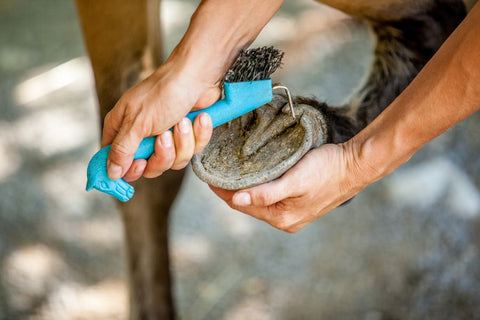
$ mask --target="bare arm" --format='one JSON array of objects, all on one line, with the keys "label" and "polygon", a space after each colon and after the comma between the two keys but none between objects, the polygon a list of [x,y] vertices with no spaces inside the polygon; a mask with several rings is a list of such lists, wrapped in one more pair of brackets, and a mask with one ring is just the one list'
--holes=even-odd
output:
[{"label": "bare arm", "polygon": [[480,109],[480,4],[477,4],[470,13],[408,87],[381,115],[348,143],[358,150],[358,160],[361,167],[374,169],[366,180],[372,182],[385,176],[406,161],[419,149],[428,142]]},{"label": "bare arm", "polygon": [[227,70],[242,48],[248,47],[279,8],[283,0],[256,1],[252,0],[244,1],[240,0],[206,0],[201,3],[192,17],[190,25],[183,38],[173,52],[167,62],[174,58],[177,62],[181,61],[186,68],[196,68],[201,67],[201,81],[208,81],[218,84]]},{"label": "bare arm", "polygon": [[279,179],[259,186],[235,192],[211,188],[232,207],[267,222],[275,227],[288,232],[296,232],[353,196],[370,184],[384,177],[408,160],[415,152],[428,142],[448,129],[480,109],[480,4],[477,4],[466,18],[404,92],[378,117],[354,138],[341,145],[327,144],[311,151],[298,163]]},{"label": "bare arm", "polygon": [[[105,124],[102,141],[102,145],[112,144],[108,164],[108,173],[113,180],[127,175],[128,180],[135,180],[141,176],[154,177],[169,169],[180,169],[186,166],[193,154],[200,152],[208,142],[212,131],[210,118],[204,114],[198,117],[193,126],[188,119],[182,119],[193,107],[204,108],[214,103],[220,95],[219,82],[239,51],[250,44],[282,4],[283,0],[203,0],[193,16],[187,32],[164,64],[145,80],[125,93],[105,119]],[[155,152],[148,162],[144,160],[136,160],[142,165],[132,166],[133,156],[143,137],[159,135],[155,147]],[[173,136],[168,129],[177,123]]]}]

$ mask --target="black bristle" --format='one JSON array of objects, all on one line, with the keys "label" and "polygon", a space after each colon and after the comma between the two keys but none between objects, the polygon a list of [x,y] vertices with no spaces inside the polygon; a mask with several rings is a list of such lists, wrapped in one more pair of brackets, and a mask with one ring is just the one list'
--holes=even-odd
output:
[{"label": "black bristle", "polygon": [[224,81],[229,82],[238,82],[260,80],[268,79],[281,65],[284,52],[277,49],[272,46],[268,47],[255,48],[241,51],[236,60],[224,77]]}]

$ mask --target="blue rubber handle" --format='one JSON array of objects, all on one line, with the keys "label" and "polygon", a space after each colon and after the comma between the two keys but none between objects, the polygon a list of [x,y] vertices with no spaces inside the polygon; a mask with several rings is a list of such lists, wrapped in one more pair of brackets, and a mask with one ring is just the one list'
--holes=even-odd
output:
[{"label": "blue rubber handle", "polygon": [[[211,117],[214,128],[253,110],[271,101],[272,99],[272,85],[270,79],[245,82],[240,82],[224,83],[224,99],[218,101],[210,107],[187,114],[187,117],[193,122],[197,115],[203,112],[207,112]],[[89,163],[87,170],[87,191],[95,189],[111,195],[124,202],[132,198],[135,189],[122,179],[112,180],[108,177],[106,167],[108,155],[111,147],[110,145],[98,151],[92,158]],[[134,156],[134,159],[147,159],[154,153],[154,145],[156,137],[146,137],[141,143]]]}]

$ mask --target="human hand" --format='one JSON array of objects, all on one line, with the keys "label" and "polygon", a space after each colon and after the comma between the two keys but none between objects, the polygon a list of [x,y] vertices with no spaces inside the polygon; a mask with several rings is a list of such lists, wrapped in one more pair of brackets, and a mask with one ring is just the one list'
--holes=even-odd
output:
[{"label": "human hand", "polygon": [[211,186],[209,187],[231,207],[268,223],[278,229],[291,233],[298,231],[324,214],[351,198],[370,183],[368,177],[376,175],[369,173],[373,169],[367,170],[361,168],[352,145],[348,143],[338,145],[332,144],[324,145],[309,152],[293,167],[280,178],[270,182],[243,190],[235,191],[224,190]]},{"label": "human hand", "polygon": [[[166,62],[148,78],[124,94],[112,110],[105,118],[102,145],[112,144],[107,163],[107,171],[110,178],[114,180],[124,176],[127,180],[131,181],[143,175],[153,178],[169,168],[176,169],[183,168],[194,153],[199,152],[207,144],[211,134],[211,122],[205,128],[195,121],[193,125],[193,136],[191,128],[184,136],[174,134],[175,158],[172,162],[173,149],[165,150],[170,138],[168,133],[162,134],[184,117],[193,108],[205,108],[213,104],[220,96],[219,82],[242,48],[248,47],[282,4],[283,0],[274,0],[266,2],[253,1],[229,1],[213,0],[201,2],[191,19],[187,31]],[[133,162],[134,153],[143,138],[161,134],[165,140],[163,145],[161,137],[156,140],[154,154],[148,161],[140,160]]]},{"label": "human hand", "polygon": [[[193,155],[201,152],[210,139],[212,131],[212,123],[210,117],[205,113],[199,114],[192,125],[189,119],[183,117],[193,108],[198,109],[206,108],[215,102],[220,96],[220,87],[216,84],[199,81],[194,72],[181,69],[181,64],[166,62],[149,77],[125,93],[105,118],[102,142],[102,146],[112,144],[107,163],[107,169],[109,177],[114,180],[124,177],[125,181],[133,181],[142,176],[152,178],[162,174],[165,170],[172,169],[177,170],[185,167]],[[155,142],[154,153],[148,160],[141,159],[133,161],[133,157],[142,139],[146,137],[158,135]],[[173,133],[168,129],[175,125]]]}]

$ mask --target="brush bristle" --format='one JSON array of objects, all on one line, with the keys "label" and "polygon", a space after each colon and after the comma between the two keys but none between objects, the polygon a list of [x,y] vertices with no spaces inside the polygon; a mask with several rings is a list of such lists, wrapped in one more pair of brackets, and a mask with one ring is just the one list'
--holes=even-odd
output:
[{"label": "brush bristle", "polygon": [[260,80],[268,79],[281,65],[284,52],[277,49],[272,46],[268,47],[264,47],[242,50],[233,65],[227,72],[224,78],[224,81],[229,82],[238,82]]}]

